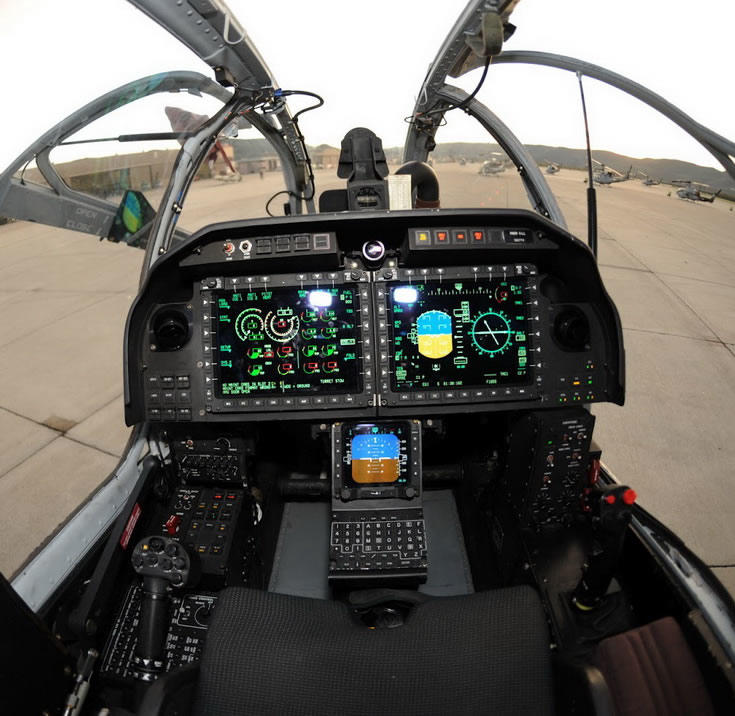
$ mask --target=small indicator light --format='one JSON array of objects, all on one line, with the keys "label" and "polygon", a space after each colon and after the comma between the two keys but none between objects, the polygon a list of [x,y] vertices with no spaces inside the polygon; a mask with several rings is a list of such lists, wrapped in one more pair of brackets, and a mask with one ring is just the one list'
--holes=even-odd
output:
[{"label": "small indicator light", "polygon": [[308,301],[309,305],[315,308],[325,308],[331,306],[333,301],[333,295],[327,291],[319,290],[311,290],[308,295]]},{"label": "small indicator light", "polygon": [[474,231],[473,234],[473,239],[476,241],[481,241],[484,239],[484,235],[482,231]]},{"label": "small indicator light", "polygon": [[418,292],[416,288],[412,287],[398,287],[394,289],[393,298],[395,302],[409,304],[415,303],[418,299]]},{"label": "small indicator light", "polygon": [[627,505],[632,505],[636,501],[637,497],[637,493],[631,489],[627,489],[623,494],[622,498],[623,502]]},{"label": "small indicator light", "polygon": [[616,499],[615,495],[610,494],[605,497],[604,498],[605,502],[606,502],[611,505],[615,503]]}]

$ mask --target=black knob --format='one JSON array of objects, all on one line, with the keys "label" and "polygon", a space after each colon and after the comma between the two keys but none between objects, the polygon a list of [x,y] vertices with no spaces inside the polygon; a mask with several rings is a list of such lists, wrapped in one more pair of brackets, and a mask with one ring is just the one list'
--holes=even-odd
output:
[{"label": "black knob", "polygon": [[340,496],[341,500],[346,501],[350,498],[351,494],[350,490],[347,488],[343,488],[341,491]]},{"label": "black knob", "polygon": [[186,317],[181,311],[172,309],[164,309],[157,314],[153,321],[153,333],[155,337],[156,346],[159,350],[168,351],[178,350],[188,341],[189,335],[189,325]]},{"label": "black knob", "polygon": [[375,240],[364,242],[362,249],[363,256],[369,261],[378,262],[385,256],[385,246],[381,241]]},{"label": "black knob", "polygon": [[407,498],[412,499],[416,494],[416,489],[410,486],[406,488],[404,493]]},{"label": "black knob", "polygon": [[578,307],[567,307],[556,318],[554,326],[554,336],[557,342],[566,350],[579,351],[586,349],[588,347],[590,338],[590,329],[588,320],[584,313]]}]

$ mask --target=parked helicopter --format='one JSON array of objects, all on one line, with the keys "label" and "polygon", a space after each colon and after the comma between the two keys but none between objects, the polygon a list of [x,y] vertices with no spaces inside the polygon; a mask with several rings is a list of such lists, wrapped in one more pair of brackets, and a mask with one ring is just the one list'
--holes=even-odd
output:
[{"label": "parked helicopter", "polygon": [[489,176],[503,173],[506,169],[506,162],[501,153],[493,153],[490,159],[484,161],[477,172],[481,176]]},{"label": "parked helicopter", "polygon": [[660,185],[662,181],[660,177],[657,181],[645,173],[640,170],[637,171],[638,176],[642,177],[642,184],[645,186],[655,186]]},{"label": "parked helicopter", "polygon": [[596,160],[592,159],[592,163],[596,168],[593,173],[593,181],[598,184],[603,185],[609,185],[615,183],[626,181],[630,178],[632,170],[632,165],[625,174],[623,174],[612,168],[606,166],[602,163]]},{"label": "parked helicopter", "polygon": [[698,201],[700,202],[713,203],[717,197],[721,192],[721,190],[713,191],[708,185],[688,180],[684,181],[680,180],[675,180],[671,183],[680,187],[676,193],[679,198],[694,202]]},{"label": "parked helicopter", "polygon": [[[195,73],[169,72],[121,87],[69,116],[21,154],[0,177],[0,214],[61,227],[82,210],[87,221],[72,228],[114,240],[112,227],[131,207],[127,192],[119,205],[82,195],[60,181],[47,155],[67,137],[126,102],[164,92],[206,93],[221,100],[221,108],[186,138],[144,240],[144,271],[123,337],[125,414],[134,431],[121,461],[108,480],[26,564],[11,584],[1,578],[4,712],[87,714],[373,713],[402,714],[728,713],[735,705],[735,604],[713,574],[671,531],[636,504],[636,494],[601,465],[590,404],[625,402],[625,356],[619,315],[596,266],[596,234],[588,246],[568,232],[558,203],[527,149],[476,97],[448,84],[447,78],[493,62],[529,60],[523,53],[501,52],[516,1],[473,0],[464,8],[426,75],[409,126],[401,169],[391,176],[379,137],[361,127],[344,135],[337,173],[345,186],[319,197],[304,137],[281,89],[240,22],[221,1],[132,2],[209,64],[217,82]],[[237,220],[204,226],[190,236],[176,226],[194,177],[233,118],[242,116],[272,144],[282,163],[288,216]],[[440,209],[440,181],[427,162],[445,114],[460,107],[494,135],[518,170],[535,209]],[[544,53],[543,62],[617,83],[619,76],[589,64]],[[49,187],[24,182],[16,173],[34,158]],[[735,155],[735,144],[708,131],[705,140],[715,153]],[[678,118],[696,139],[702,126]],[[402,207],[391,207],[393,178]],[[637,85],[646,102],[661,99]]]}]

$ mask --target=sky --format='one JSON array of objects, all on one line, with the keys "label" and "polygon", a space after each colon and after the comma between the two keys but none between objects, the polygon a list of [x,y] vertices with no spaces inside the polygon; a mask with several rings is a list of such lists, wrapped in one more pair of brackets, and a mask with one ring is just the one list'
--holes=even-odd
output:
[{"label": "sky", "polygon": [[[305,114],[300,122],[308,143],[338,145],[343,135],[354,126],[367,126],[382,138],[385,146],[403,145],[407,129],[403,118],[410,114],[423,78],[444,37],[465,4],[463,0],[371,0],[369,4],[330,0],[282,0],[278,3],[230,0],[229,4],[265,58],[281,88],[317,91],[326,101],[324,108]],[[213,76],[208,66],[126,0],[36,0],[32,3],[0,0],[0,58],[4,94],[0,116],[0,169],[4,167],[45,130],[91,99],[133,79],[164,70],[189,69]],[[735,94],[732,87],[732,43],[735,24],[735,2],[728,0],[693,3],[683,0],[521,0],[511,19],[518,29],[505,48],[541,50],[577,57],[609,68],[644,84],[720,134],[735,138]],[[577,147],[584,146],[577,80],[572,73],[527,66],[493,66],[478,97],[527,143]],[[711,156],[666,119],[637,102],[591,79],[585,83],[593,148],[606,149],[638,157],[670,157],[718,167]],[[487,134],[469,118],[456,111],[447,115],[448,123],[437,135],[437,141],[486,141]],[[479,79],[479,70],[451,82],[471,91]]]}]

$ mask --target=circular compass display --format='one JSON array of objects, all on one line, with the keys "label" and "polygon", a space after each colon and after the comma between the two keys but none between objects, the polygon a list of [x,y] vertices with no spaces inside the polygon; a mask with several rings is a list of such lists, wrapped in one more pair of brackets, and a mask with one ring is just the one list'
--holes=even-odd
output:
[{"label": "circular compass display", "polygon": [[249,308],[239,313],[235,321],[235,331],[238,338],[243,341],[258,339],[262,339],[262,335],[264,326],[260,309],[253,308]]},{"label": "circular compass display", "polygon": [[272,340],[276,342],[285,343],[292,340],[298,333],[300,323],[298,317],[286,309],[286,311],[276,313],[270,312],[266,315],[265,324],[265,331],[267,336]]},{"label": "circular compass display", "polygon": [[503,353],[511,344],[512,334],[510,322],[501,311],[489,311],[479,315],[473,323],[470,332],[473,344],[481,353],[492,355]]}]

